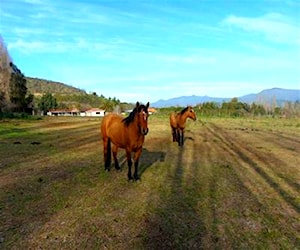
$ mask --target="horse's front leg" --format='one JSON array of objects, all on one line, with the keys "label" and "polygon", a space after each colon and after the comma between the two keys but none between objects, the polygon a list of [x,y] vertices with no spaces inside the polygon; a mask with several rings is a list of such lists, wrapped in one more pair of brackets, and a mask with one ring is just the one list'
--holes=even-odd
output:
[{"label": "horse's front leg", "polygon": [[184,142],[184,131],[180,129],[178,129],[178,146],[183,146]]},{"label": "horse's front leg", "polygon": [[127,150],[126,151],[126,155],[128,167],[128,179],[129,181],[133,180],[131,169],[132,165],[131,152]]},{"label": "horse's front leg", "polygon": [[110,171],[111,158],[110,139],[106,137],[104,139],[103,137],[103,142],[104,150],[103,148],[104,157],[105,167],[105,171]]},{"label": "horse's front leg", "polygon": [[136,180],[140,180],[140,178],[138,174],[138,169],[139,159],[142,152],[142,148],[140,149],[136,152],[135,151],[134,158],[134,167],[135,165],[134,178]]},{"label": "horse's front leg", "polygon": [[115,169],[120,170],[120,168],[117,157],[118,147],[115,145],[113,145],[112,149],[115,166]]}]

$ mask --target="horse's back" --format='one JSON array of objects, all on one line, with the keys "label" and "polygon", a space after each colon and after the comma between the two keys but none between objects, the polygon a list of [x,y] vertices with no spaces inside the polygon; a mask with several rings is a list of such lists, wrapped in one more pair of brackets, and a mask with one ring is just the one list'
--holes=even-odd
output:
[{"label": "horse's back", "polygon": [[101,131],[104,138],[106,136],[109,137],[112,132],[113,131],[117,131],[119,130],[121,125],[122,125],[122,119],[124,118],[117,114],[112,113],[105,116],[104,117],[102,121],[101,127]]},{"label": "horse's back", "polygon": [[102,137],[104,141],[108,138],[110,138],[111,142],[118,147],[123,148],[125,148],[128,143],[128,129],[124,124],[123,119],[125,119],[121,116],[117,114],[112,113],[104,117],[102,122],[101,129]]}]

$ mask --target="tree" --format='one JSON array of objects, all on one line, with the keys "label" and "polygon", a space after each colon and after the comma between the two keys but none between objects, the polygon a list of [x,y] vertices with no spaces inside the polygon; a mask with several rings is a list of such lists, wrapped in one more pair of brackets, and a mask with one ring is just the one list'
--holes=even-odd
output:
[{"label": "tree", "polygon": [[265,115],[266,113],[266,111],[263,105],[254,103],[252,103],[251,106],[250,110],[252,114],[256,116],[259,115]]},{"label": "tree", "polygon": [[23,111],[27,108],[26,97],[27,89],[26,84],[26,80],[24,76],[20,70],[11,61],[10,65],[12,72],[10,78],[9,85],[10,89],[9,94],[10,100],[14,107],[12,108],[16,111]]},{"label": "tree", "polygon": [[4,111],[9,109],[10,104],[9,95],[9,84],[11,73],[11,69],[10,65],[11,59],[8,52],[1,35],[0,36],[0,94],[1,98],[0,103],[0,111]]},{"label": "tree", "polygon": [[53,109],[55,109],[58,105],[55,97],[53,97],[51,93],[47,93],[42,96],[40,101],[38,105],[38,108],[45,114],[48,110]]},{"label": "tree", "polygon": [[200,107],[200,113],[203,115],[218,115],[219,113],[219,107],[217,103],[213,102],[207,102],[203,103]]},{"label": "tree", "polygon": [[2,107],[6,106],[5,105],[5,93],[2,91],[0,91],[0,112],[2,112]]}]

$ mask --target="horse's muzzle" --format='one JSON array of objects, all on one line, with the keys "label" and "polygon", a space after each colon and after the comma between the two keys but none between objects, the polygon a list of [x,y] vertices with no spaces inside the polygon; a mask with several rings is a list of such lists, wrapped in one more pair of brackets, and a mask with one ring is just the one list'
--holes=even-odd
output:
[{"label": "horse's muzzle", "polygon": [[142,128],[141,131],[142,135],[147,135],[149,131],[149,129],[148,128],[144,129],[146,128]]}]

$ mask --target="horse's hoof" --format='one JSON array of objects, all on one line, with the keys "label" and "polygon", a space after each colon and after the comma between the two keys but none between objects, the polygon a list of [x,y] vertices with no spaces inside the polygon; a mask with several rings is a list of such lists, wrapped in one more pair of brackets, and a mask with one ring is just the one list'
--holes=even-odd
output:
[{"label": "horse's hoof", "polygon": [[118,164],[116,165],[115,166],[116,171],[117,170],[121,170],[121,168],[119,164]]},{"label": "horse's hoof", "polygon": [[134,181],[140,181],[141,180],[139,176],[134,176]]},{"label": "horse's hoof", "polygon": [[134,182],[134,179],[132,178],[128,178],[128,182]]},{"label": "horse's hoof", "polygon": [[106,167],[105,172],[110,172],[110,169],[107,169]]}]

